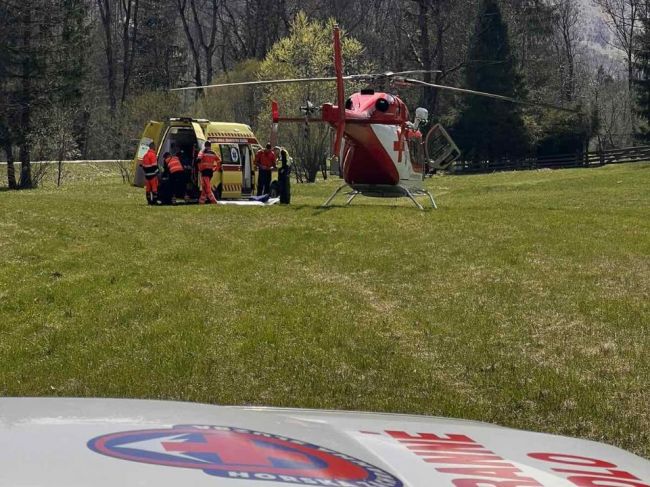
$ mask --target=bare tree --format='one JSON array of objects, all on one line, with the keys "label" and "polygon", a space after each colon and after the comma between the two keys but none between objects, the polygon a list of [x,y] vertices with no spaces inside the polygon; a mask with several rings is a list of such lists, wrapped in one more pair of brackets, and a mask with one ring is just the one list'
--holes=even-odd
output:
[{"label": "bare tree", "polygon": [[0,104],[5,108],[0,115],[0,146],[6,154],[7,170],[7,183],[9,189],[17,189],[18,186],[15,174],[14,156],[13,149],[14,144],[13,135],[10,126],[11,121],[10,117],[13,110],[9,110],[9,95],[7,87],[8,81],[5,75],[0,78]]},{"label": "bare tree", "polygon": [[106,59],[107,75],[107,85],[111,117],[115,118],[117,107],[116,69],[116,65],[113,41],[113,19],[114,15],[113,10],[113,0],[96,0],[99,9],[101,22],[104,36],[104,47]]},{"label": "bare tree", "polygon": [[635,45],[636,32],[639,27],[639,17],[641,13],[642,4],[642,0],[594,0],[595,4],[599,6],[606,15],[608,20],[608,26],[614,37],[613,46],[625,53],[628,75],[628,87],[631,92],[634,77]]},{"label": "bare tree", "polygon": [[20,108],[20,121],[19,156],[21,163],[20,187],[29,188],[33,187],[31,164],[31,156],[29,138],[32,126],[32,109],[35,96],[32,81],[34,77],[36,64],[32,39],[32,26],[34,20],[32,9],[37,9],[37,5],[29,3],[21,7],[22,12],[20,16],[22,31],[22,42],[21,47],[23,54],[20,70],[20,87],[18,101]]},{"label": "bare tree", "polygon": [[[116,116],[119,90],[119,101],[123,104],[126,100],[130,84],[135,57],[139,18],[139,0],[96,0],[99,11],[103,34],[107,73],[107,86],[109,101],[109,107],[112,118]],[[119,62],[122,66],[120,85],[118,90],[117,74]]]},{"label": "bare tree", "polygon": [[[447,64],[447,34],[451,29],[456,27],[458,19],[453,15],[461,2],[451,2],[447,0],[415,0],[418,6],[418,21],[420,33],[419,38],[419,55],[415,54],[420,68],[429,72],[424,73],[424,80],[428,82],[441,83],[445,78],[463,67],[466,62],[463,55],[450,65]],[[438,111],[439,91],[425,88],[421,97],[420,104],[435,113]],[[432,39],[431,29],[433,33],[434,43]]]},{"label": "bare tree", "polygon": [[4,126],[0,126],[0,138],[2,142],[3,149],[6,155],[7,171],[7,183],[9,189],[17,189],[18,187],[17,180],[16,180],[14,160],[13,147],[10,137],[8,133],[8,127]]},{"label": "bare tree", "polygon": [[573,101],[576,94],[576,61],[577,49],[580,38],[578,26],[581,20],[581,12],[576,4],[575,0],[555,0],[552,5],[553,9],[554,31],[555,29],[554,43],[562,85],[562,92],[563,98],[567,101]]},{"label": "bare tree", "polygon": [[122,82],[121,101],[123,104],[126,100],[131,78],[136,50],[136,45],[138,34],[139,12],[139,0],[120,0],[120,17],[122,19],[122,51],[123,55],[122,72]]},{"label": "bare tree", "polygon": [[9,189],[17,189],[17,183],[15,175],[12,134],[10,128],[10,110],[9,106],[11,97],[9,91],[10,79],[10,65],[11,59],[9,47],[11,43],[9,34],[10,30],[11,18],[9,7],[2,3],[0,6],[0,105],[4,108],[0,113],[0,146],[4,151],[6,155],[7,167],[7,181]]},{"label": "bare tree", "polygon": [[[194,65],[194,82],[199,86],[209,83],[214,75],[214,58],[217,47],[218,23],[219,13],[221,6],[219,0],[176,0],[179,15],[181,19]],[[196,94],[202,94],[202,90]]]}]

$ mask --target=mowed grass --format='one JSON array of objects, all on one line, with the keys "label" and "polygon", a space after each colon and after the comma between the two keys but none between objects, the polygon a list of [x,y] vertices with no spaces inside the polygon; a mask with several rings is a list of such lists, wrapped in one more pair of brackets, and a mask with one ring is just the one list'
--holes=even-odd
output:
[{"label": "mowed grass", "polygon": [[420,212],[405,201],[357,199],[351,207],[318,208],[340,181],[294,186],[293,204],[289,207],[245,208],[206,206],[146,207],[142,190],[124,185],[110,167],[75,167],[63,187],[21,192],[0,192],[0,395],[121,397],[184,400],[218,404],[259,405],[416,413],[481,420],[510,426],[606,441],[650,458],[650,163],[595,169],[529,172],[459,177],[435,177],[427,181],[441,209]]}]

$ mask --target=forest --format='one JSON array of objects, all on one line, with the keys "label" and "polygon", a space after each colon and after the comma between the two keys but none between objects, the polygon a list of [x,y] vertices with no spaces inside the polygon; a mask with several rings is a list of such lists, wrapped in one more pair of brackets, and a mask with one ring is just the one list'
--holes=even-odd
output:
[{"label": "forest", "polygon": [[[466,158],[474,163],[642,144],[648,136],[647,121],[650,116],[649,60],[650,32],[650,1],[636,0],[184,0],[0,0],[0,159],[6,159],[8,188],[28,188],[39,185],[30,162],[44,160],[130,159],[146,121],[182,116],[249,123],[263,141],[269,133],[270,100],[277,99],[288,114],[309,101],[319,105],[335,98],[332,84],[257,88],[201,89],[173,93],[170,89],[224,82],[333,75],[331,29],[336,22],[344,31],[345,73],[424,70],[424,81],[474,89],[570,108],[572,112],[520,106],[472,97],[461,97],[430,89],[409,89],[399,93],[411,107],[427,107],[433,120],[447,126]],[[330,134],[325,127],[282,129],[283,143],[306,168],[311,181],[329,152]]]}]

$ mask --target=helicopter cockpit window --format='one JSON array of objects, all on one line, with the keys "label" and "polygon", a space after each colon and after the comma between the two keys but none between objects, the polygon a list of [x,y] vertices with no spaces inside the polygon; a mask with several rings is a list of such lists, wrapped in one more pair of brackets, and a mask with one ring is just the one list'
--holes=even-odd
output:
[{"label": "helicopter cockpit window", "polygon": [[345,107],[347,110],[352,110],[353,108],[353,102],[351,98],[349,98],[346,100]]}]

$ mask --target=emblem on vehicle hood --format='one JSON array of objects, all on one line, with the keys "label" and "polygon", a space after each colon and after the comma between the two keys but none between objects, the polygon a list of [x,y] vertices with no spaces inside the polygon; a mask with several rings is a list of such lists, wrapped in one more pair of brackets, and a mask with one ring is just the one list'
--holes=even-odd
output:
[{"label": "emblem on vehicle hood", "polygon": [[90,449],[100,454],[119,459],[171,467],[198,469],[209,475],[233,479],[269,481],[308,485],[325,485],[333,487],[404,487],[399,479],[382,469],[345,454],[312,444],[283,436],[239,428],[223,426],[178,425],[171,428],[117,432],[96,437],[87,443]]}]

